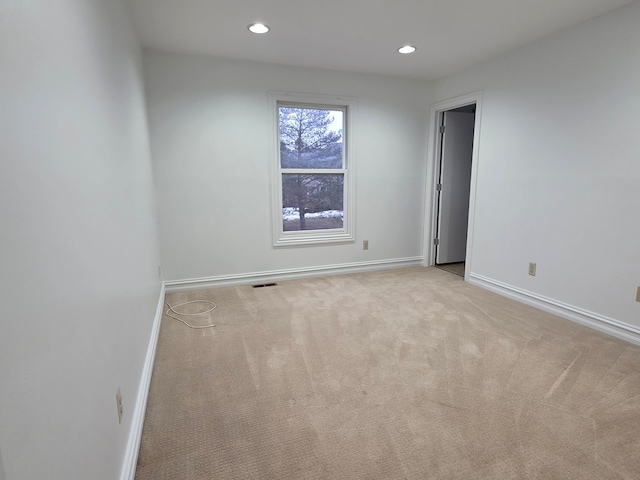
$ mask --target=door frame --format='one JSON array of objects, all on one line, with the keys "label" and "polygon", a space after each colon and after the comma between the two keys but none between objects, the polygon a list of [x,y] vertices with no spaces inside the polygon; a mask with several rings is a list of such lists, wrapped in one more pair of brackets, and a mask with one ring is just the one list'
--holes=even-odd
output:
[{"label": "door frame", "polygon": [[479,158],[479,147],[483,91],[478,91],[435,103],[430,105],[428,138],[427,171],[425,203],[425,212],[427,216],[424,223],[424,266],[434,266],[436,251],[434,240],[437,230],[438,211],[437,187],[440,165],[441,143],[439,139],[439,129],[443,112],[472,104],[476,104],[471,173],[468,226],[467,231],[466,264],[464,281],[468,281],[469,275],[472,269],[472,253],[475,213],[477,173]]}]

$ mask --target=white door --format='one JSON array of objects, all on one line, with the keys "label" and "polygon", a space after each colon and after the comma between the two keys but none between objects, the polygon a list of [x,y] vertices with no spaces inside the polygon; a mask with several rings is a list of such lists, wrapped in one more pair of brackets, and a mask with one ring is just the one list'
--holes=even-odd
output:
[{"label": "white door", "polygon": [[443,113],[443,122],[444,128],[441,147],[440,183],[438,221],[438,241],[436,253],[436,264],[442,264],[460,262],[465,261],[469,207],[473,136],[475,117],[474,113],[465,113],[449,111]]}]

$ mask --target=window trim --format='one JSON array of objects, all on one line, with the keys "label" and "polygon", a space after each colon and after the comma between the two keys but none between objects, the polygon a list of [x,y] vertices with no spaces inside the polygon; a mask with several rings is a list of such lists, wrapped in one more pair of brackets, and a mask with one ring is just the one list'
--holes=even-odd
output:
[{"label": "window trim", "polygon": [[[354,137],[353,128],[353,120],[355,112],[355,98],[351,97],[314,94],[305,94],[281,92],[269,92],[269,99],[273,125],[271,173],[271,188],[272,196],[271,200],[273,243],[274,247],[329,244],[334,243],[355,243],[355,164],[353,150]],[[343,169],[317,169],[324,173],[344,173],[343,218],[343,228],[337,229],[294,231],[284,231],[282,216],[282,173],[296,173],[296,170],[309,170],[305,169],[282,169],[280,162],[279,108],[282,104],[302,108],[338,108],[344,110],[343,123],[343,148],[344,162]]]}]

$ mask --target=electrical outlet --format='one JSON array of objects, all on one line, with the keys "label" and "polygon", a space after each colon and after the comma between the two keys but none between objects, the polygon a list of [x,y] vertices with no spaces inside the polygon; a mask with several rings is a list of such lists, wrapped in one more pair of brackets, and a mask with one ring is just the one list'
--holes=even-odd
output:
[{"label": "electrical outlet", "polygon": [[369,242],[368,240],[364,240],[363,243],[363,250],[368,250],[369,248]]},{"label": "electrical outlet", "polygon": [[119,423],[121,423],[122,418],[123,414],[123,402],[122,395],[119,387],[116,394],[118,418]]},{"label": "electrical outlet", "polygon": [[161,265],[158,265],[158,277],[161,278],[162,276],[162,272]]},{"label": "electrical outlet", "polygon": [[536,263],[529,263],[529,269],[528,271],[529,275],[534,276],[536,275]]},{"label": "electrical outlet", "polygon": [[637,289],[636,302],[640,302],[640,285]]}]

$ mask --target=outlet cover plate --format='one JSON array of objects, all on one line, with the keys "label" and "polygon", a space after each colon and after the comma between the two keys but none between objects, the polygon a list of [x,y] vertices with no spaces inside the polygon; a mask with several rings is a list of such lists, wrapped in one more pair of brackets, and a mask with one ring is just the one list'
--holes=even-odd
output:
[{"label": "outlet cover plate", "polygon": [[636,302],[640,302],[640,285],[637,289]]},{"label": "outlet cover plate", "polygon": [[536,263],[529,263],[529,269],[528,271],[529,275],[534,276],[536,275]]}]

